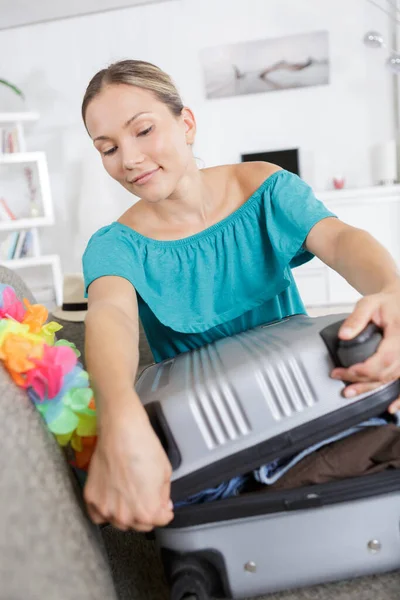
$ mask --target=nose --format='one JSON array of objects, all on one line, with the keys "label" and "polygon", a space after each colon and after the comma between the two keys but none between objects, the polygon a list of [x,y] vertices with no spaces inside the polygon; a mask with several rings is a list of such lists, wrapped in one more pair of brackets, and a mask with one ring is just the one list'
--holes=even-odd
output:
[{"label": "nose", "polygon": [[124,169],[131,170],[135,169],[138,165],[142,163],[144,159],[143,155],[135,144],[131,144],[127,147],[123,148],[123,154],[122,158],[123,164]]},{"label": "nose", "polygon": [[129,170],[133,170],[141,161],[136,160],[130,157],[128,158],[124,159],[123,163],[124,169]]}]

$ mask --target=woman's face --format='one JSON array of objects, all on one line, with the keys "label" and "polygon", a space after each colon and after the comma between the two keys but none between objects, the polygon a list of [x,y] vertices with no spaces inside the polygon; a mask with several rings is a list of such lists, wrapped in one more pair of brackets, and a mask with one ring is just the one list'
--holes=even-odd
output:
[{"label": "woman's face", "polygon": [[174,116],[169,108],[148,91],[131,85],[120,84],[107,86],[89,103],[86,113],[86,125],[95,146],[101,155],[103,164],[109,175],[135,195],[150,202],[156,202],[170,196],[175,190],[180,180],[184,176],[193,157],[190,146],[194,141],[195,129],[195,120],[190,110],[185,108],[179,117]]}]

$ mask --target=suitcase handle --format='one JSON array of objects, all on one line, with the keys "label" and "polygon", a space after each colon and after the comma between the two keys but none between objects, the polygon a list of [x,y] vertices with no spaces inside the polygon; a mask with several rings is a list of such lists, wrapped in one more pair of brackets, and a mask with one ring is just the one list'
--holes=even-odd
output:
[{"label": "suitcase handle", "polygon": [[181,465],[181,455],[178,447],[164,415],[160,402],[155,401],[144,405],[144,407],[148,415],[150,422],[164,449],[171,464],[172,469],[175,470]]},{"label": "suitcase handle", "polygon": [[373,355],[377,351],[378,347],[382,340],[383,336],[382,330],[373,323],[369,323],[365,329],[354,338],[349,340],[343,340],[338,337],[339,330],[345,319],[332,324],[323,329],[320,334],[326,345],[336,366],[348,368],[354,364],[363,362]]}]

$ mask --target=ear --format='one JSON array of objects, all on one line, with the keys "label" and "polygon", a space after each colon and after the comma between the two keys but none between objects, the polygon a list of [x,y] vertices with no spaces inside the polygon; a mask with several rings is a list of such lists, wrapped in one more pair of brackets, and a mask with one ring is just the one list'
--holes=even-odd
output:
[{"label": "ear", "polygon": [[192,145],[194,143],[196,131],[196,121],[193,113],[190,108],[184,107],[182,110],[181,116],[185,127],[185,131],[186,141],[188,145]]}]

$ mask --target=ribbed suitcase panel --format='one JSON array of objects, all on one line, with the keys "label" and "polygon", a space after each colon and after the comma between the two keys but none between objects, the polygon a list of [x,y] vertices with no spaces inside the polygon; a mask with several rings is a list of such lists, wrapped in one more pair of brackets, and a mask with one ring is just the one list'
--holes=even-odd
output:
[{"label": "ribbed suitcase panel", "polygon": [[210,345],[200,349],[188,356],[189,402],[192,413],[207,445],[211,449],[250,433],[251,428],[243,406],[236,394],[233,385],[229,382],[215,347]]}]

